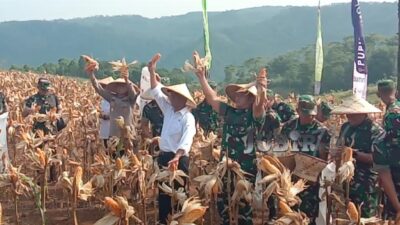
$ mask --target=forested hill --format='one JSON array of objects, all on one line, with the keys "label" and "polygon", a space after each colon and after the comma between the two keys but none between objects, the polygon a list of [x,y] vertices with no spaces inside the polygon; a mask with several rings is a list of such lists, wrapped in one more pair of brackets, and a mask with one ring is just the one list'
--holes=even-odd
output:
[{"label": "forested hill", "polygon": [[[49,61],[56,63],[59,58],[75,59],[83,53],[92,55],[98,59],[108,60],[126,57],[130,60],[146,61],[156,52],[161,52],[164,56],[159,66],[168,69],[181,66],[185,60],[190,57],[194,49],[202,50],[202,25],[201,14],[197,12],[180,16],[166,17],[151,19],[135,16],[96,17],[67,20],[41,21],[7,22],[0,23],[0,67],[7,68],[12,64],[37,66]],[[220,80],[224,79],[224,67],[231,64],[238,65],[249,58],[258,57],[269,59],[290,51],[300,49],[315,42],[316,30],[316,9],[312,7],[261,7],[234,11],[209,13],[209,18],[211,37],[211,46],[214,58],[213,71],[213,76]],[[389,36],[394,35],[397,31],[397,3],[360,3],[364,19],[364,30],[366,34],[374,33]],[[322,19],[324,43],[342,40],[353,33],[350,12],[350,4],[335,4],[322,7]]]}]

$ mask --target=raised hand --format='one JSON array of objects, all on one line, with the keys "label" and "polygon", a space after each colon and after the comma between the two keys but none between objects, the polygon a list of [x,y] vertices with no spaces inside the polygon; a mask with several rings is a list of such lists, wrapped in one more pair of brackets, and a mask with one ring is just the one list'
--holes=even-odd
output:
[{"label": "raised hand", "polygon": [[203,61],[200,57],[200,56],[196,50],[193,54],[193,59],[195,66],[195,73],[199,79],[205,77],[206,75],[206,68],[203,63]]},{"label": "raised hand", "polygon": [[85,70],[88,74],[92,74],[93,72],[98,70],[99,68],[99,63],[97,61],[86,55],[82,55],[81,57],[85,60],[86,65]]},{"label": "raised hand", "polygon": [[156,53],[158,54],[155,54],[148,64],[147,66],[150,73],[155,73],[157,63],[160,59],[161,58],[161,54],[160,53]]}]

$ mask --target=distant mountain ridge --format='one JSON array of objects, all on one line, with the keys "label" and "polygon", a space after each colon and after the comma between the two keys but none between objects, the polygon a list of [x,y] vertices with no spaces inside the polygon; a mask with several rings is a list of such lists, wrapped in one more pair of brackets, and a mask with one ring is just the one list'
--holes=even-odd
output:
[{"label": "distant mountain ridge", "polygon": [[[83,54],[90,54],[97,58],[104,60],[118,59],[125,56],[130,60],[146,61],[156,52],[162,53],[163,58],[160,62],[160,67],[171,68],[182,66],[185,59],[189,59],[193,50],[203,52],[202,29],[202,21],[200,11],[183,15],[150,19],[139,16],[118,16],[106,17],[102,16],[67,20],[39,21],[7,22],[0,23],[0,67],[7,68],[13,64],[39,65],[46,62],[55,62],[61,58],[76,58]],[[211,47],[214,61],[212,73],[221,80],[224,67],[231,64],[239,64],[248,58],[255,57],[271,58],[280,54],[314,44],[316,35],[316,7],[279,7],[267,6],[262,7],[222,12],[210,12],[209,17],[211,40]],[[397,34],[397,3],[360,3],[364,21],[364,32],[368,34],[375,33],[387,36]],[[322,7],[322,22],[324,43],[338,41],[353,34],[350,11],[350,4],[335,4]]]}]

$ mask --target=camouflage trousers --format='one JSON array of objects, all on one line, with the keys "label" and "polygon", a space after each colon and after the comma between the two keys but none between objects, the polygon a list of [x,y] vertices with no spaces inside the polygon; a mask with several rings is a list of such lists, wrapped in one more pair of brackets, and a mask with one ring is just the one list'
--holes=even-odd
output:
[{"label": "camouflage trousers", "polygon": [[[386,195],[385,194],[383,199],[384,205],[384,207],[383,218],[387,220],[392,219],[393,221],[396,217],[396,209],[395,209]],[[400,177],[399,170],[400,172],[400,167],[391,167],[391,172],[393,181],[397,195],[397,197],[400,201]]]},{"label": "camouflage trousers", "polygon": [[298,195],[302,201],[299,207],[300,210],[305,213],[310,220],[310,225],[316,225],[315,220],[318,216],[319,210],[319,201],[320,203],[319,194],[319,184],[312,184],[305,190]]},{"label": "camouflage trousers", "polygon": [[372,189],[370,188],[375,186],[375,184],[368,184],[358,185],[353,183],[350,187],[350,191],[349,196],[350,200],[356,205],[360,206],[362,203],[361,212],[361,217],[366,218],[376,216],[379,203],[378,204],[379,198],[379,194],[377,188],[372,188],[375,190],[370,190]]},{"label": "camouflage trousers", "polygon": [[[228,190],[227,181],[228,176],[226,175],[223,179],[223,189],[222,187],[223,192],[218,195],[217,202],[217,206],[220,217],[220,225],[227,225],[234,224],[234,222],[230,223],[229,213]],[[244,200],[239,200],[241,201],[236,204],[238,209],[237,214],[234,211],[234,215],[237,215],[238,219],[238,225],[253,225],[253,217],[252,208],[250,204],[249,204]],[[231,175],[231,186],[230,184],[231,196],[234,192],[235,188],[235,181],[233,175]],[[250,180],[250,182],[254,183],[254,180]]]}]

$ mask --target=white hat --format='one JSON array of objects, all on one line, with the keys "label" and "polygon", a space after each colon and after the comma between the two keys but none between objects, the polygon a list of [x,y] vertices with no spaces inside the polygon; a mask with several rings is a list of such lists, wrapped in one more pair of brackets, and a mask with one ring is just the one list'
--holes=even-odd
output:
[{"label": "white hat", "polygon": [[349,97],[345,99],[344,99],[342,103],[334,108],[331,113],[334,114],[355,114],[374,113],[378,113],[382,112],[382,111],[365,100],[360,97],[353,95]]}]

